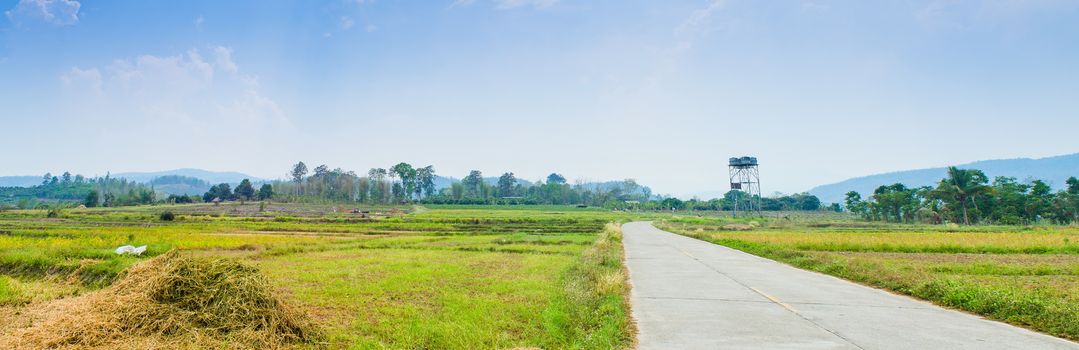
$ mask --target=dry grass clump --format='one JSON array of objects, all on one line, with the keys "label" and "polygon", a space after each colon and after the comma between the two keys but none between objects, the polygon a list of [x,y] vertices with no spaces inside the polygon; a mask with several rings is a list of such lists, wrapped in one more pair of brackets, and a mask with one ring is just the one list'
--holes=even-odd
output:
[{"label": "dry grass clump", "polygon": [[0,348],[37,349],[134,348],[280,348],[315,341],[320,336],[303,314],[282,303],[264,277],[253,267],[231,260],[215,258],[181,256],[174,251],[133,266],[117,283],[107,289],[72,298],[57,301],[31,311],[37,316],[31,326],[13,332],[0,339]]}]

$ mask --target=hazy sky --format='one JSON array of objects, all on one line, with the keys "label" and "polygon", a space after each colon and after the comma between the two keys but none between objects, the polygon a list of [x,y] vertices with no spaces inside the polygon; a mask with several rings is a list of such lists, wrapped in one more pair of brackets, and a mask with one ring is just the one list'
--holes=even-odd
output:
[{"label": "hazy sky", "polygon": [[460,177],[473,168],[492,176],[508,170],[533,181],[555,170],[570,179],[599,180],[633,178],[661,193],[680,194],[726,190],[726,158],[749,153],[760,158],[764,192],[795,192],[858,175],[995,158],[1048,156],[1079,151],[1079,1],[703,1],[454,0],[438,1],[146,1],[0,0],[0,175],[22,175],[69,170],[87,175],[190,167],[244,172],[261,177],[280,177],[297,160],[360,171],[404,161],[419,165],[433,164],[439,174]]}]

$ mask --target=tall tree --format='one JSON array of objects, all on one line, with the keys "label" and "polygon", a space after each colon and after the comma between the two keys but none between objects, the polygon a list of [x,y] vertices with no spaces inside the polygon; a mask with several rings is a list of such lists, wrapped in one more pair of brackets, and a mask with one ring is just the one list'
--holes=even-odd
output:
[{"label": "tall tree", "polygon": [[467,176],[461,181],[465,191],[465,195],[469,197],[478,197],[482,194],[483,178],[482,173],[478,170],[471,170],[468,176]]},{"label": "tall tree", "polygon": [[379,168],[371,168],[368,173],[369,179],[374,182],[371,185],[371,199],[378,202],[385,203],[387,199],[388,192],[385,183],[385,179],[388,173],[387,169]]},{"label": "tall tree", "polygon": [[294,165],[289,175],[292,181],[296,183],[301,183],[308,172],[308,167],[301,161]]},{"label": "tall tree", "polygon": [[258,200],[268,200],[272,199],[273,195],[273,188],[271,184],[266,183],[261,186],[258,192]]},{"label": "tall tree", "polygon": [[401,179],[402,193],[406,196],[410,196],[415,192],[416,184],[416,178],[417,172],[409,163],[402,162],[395,165],[390,169],[392,173],[396,174],[397,177]]},{"label": "tall tree", "polygon": [[416,192],[418,196],[422,195],[427,196],[433,195],[436,191],[434,181],[435,171],[432,165],[429,165],[425,167],[417,169],[417,181]]},{"label": "tall tree", "polygon": [[245,201],[253,198],[255,194],[255,190],[251,182],[247,179],[243,179],[234,190],[236,197],[241,200],[241,205]]},{"label": "tall tree", "polygon": [[1070,207],[1073,216],[1072,221],[1075,222],[1079,222],[1079,180],[1075,177],[1069,177],[1066,181],[1067,187],[1066,192],[1068,200],[1065,203],[1065,207]]},{"label": "tall tree", "polygon": [[964,224],[969,225],[971,221],[969,213],[969,207],[974,204],[977,197],[987,192],[988,188],[987,184],[988,180],[985,174],[981,170],[967,169],[960,169],[956,167],[948,167],[948,177],[940,182],[934,191],[934,195],[937,196],[949,206],[958,206],[962,214]]},{"label": "tall tree", "polygon": [[514,197],[514,187],[517,182],[513,172],[506,172],[500,176],[497,184],[498,188],[498,196],[503,197]]}]

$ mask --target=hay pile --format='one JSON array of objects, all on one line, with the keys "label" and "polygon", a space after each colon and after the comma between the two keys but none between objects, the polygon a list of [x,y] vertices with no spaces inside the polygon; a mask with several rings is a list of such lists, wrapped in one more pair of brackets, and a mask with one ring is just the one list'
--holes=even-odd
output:
[{"label": "hay pile", "polygon": [[32,326],[11,333],[0,341],[0,348],[36,349],[133,348],[279,348],[318,340],[317,332],[301,313],[284,305],[255,267],[224,259],[184,257],[174,251],[133,266],[122,279],[107,289],[77,297],[58,301],[32,311],[37,314]]}]

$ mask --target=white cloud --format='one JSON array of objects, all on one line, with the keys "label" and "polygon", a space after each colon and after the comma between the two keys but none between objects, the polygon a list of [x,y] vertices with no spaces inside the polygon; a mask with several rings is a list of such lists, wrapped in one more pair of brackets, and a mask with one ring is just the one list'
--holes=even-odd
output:
[{"label": "white cloud", "polygon": [[61,79],[66,86],[72,86],[78,84],[83,84],[84,87],[96,94],[102,94],[102,77],[100,72],[98,69],[94,68],[84,70],[73,66],[68,73],[61,76]]},{"label": "white cloud", "polygon": [[365,28],[366,32],[370,33],[378,30],[378,28],[376,25],[372,24],[369,24],[365,26]]},{"label": "white cloud", "polygon": [[468,6],[474,3],[476,1],[474,0],[456,0],[448,7],[452,8],[460,6]]},{"label": "white cloud", "polygon": [[216,57],[215,60],[215,65],[222,70],[229,73],[237,73],[238,67],[232,59],[232,55],[233,49],[226,47],[218,46],[213,48]]},{"label": "white cloud", "polygon": [[8,19],[14,23],[19,25],[33,21],[40,21],[54,25],[62,26],[73,25],[79,21],[78,13],[81,6],[80,2],[75,0],[20,0],[15,7],[5,12]]},{"label": "white cloud", "polygon": [[530,6],[537,9],[549,7],[557,3],[560,0],[494,0],[497,9],[511,9],[526,6]]},{"label": "white cloud", "polygon": [[343,30],[348,30],[353,27],[355,23],[354,20],[349,17],[345,16],[342,16],[339,20],[338,27]]},{"label": "white cloud", "polygon": [[678,41],[676,51],[684,51],[690,49],[697,38],[704,32],[706,32],[706,25],[709,24],[714,13],[722,9],[725,4],[725,0],[713,0],[705,7],[694,12],[685,20],[675,28],[674,33]]},{"label": "white cloud", "polygon": [[199,50],[192,49],[183,54],[172,56],[141,55],[133,59],[119,59],[105,66],[86,68],[74,67],[59,77],[69,94],[67,106],[83,118],[107,121],[103,123],[94,123],[87,126],[113,130],[117,127],[147,129],[180,134],[197,134],[221,129],[238,130],[251,129],[265,133],[290,129],[291,125],[286,115],[276,102],[262,93],[256,77],[244,74],[233,60],[231,48],[219,46],[209,48],[211,59],[205,59]]},{"label": "white cloud", "polygon": [[193,22],[193,23],[196,28],[197,29],[201,30],[202,28],[202,26],[205,21],[203,16],[201,15],[199,15]]},{"label": "white cloud", "polygon": [[1021,24],[1040,14],[1069,12],[1079,9],[1079,2],[1066,0],[996,0],[970,1],[966,2],[954,1],[935,0],[930,1],[919,7],[912,14],[914,18],[923,28],[931,30],[969,30],[980,27]]},{"label": "white cloud", "polygon": [[[535,9],[540,9],[549,7],[559,2],[561,0],[492,0],[495,8],[504,10],[509,9],[513,9],[523,7],[531,7]],[[453,8],[461,6],[469,6],[476,2],[474,0],[455,0],[448,8]]]}]

